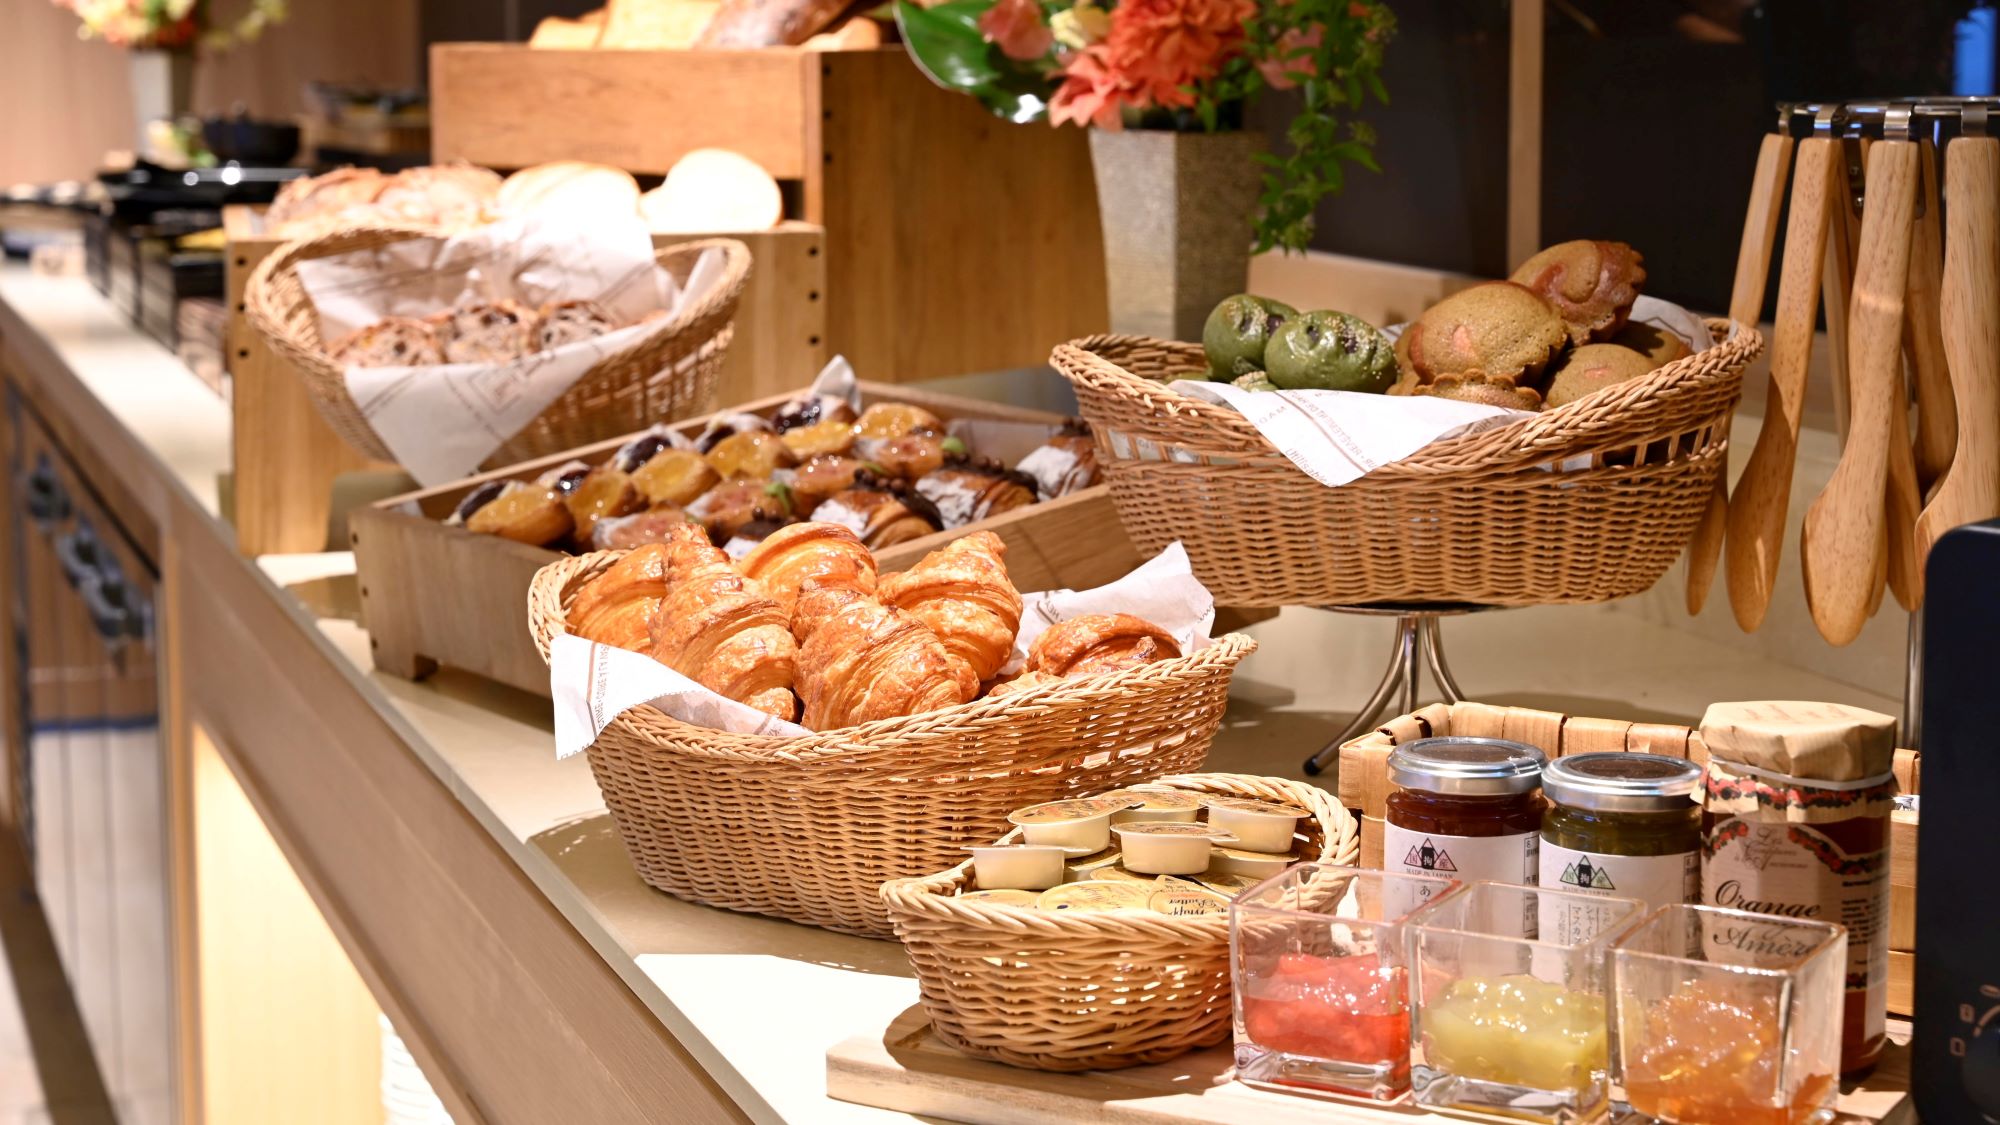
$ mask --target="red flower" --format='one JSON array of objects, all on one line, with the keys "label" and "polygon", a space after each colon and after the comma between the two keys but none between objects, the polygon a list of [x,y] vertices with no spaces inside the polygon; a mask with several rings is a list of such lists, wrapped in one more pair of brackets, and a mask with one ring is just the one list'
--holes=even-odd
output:
[{"label": "red flower", "polygon": [[1042,21],[1040,5],[1035,0],[998,0],[978,19],[978,26],[983,35],[1011,59],[1026,61],[1041,58],[1049,52],[1054,42],[1053,31]]},{"label": "red flower", "polygon": [[1243,24],[1255,11],[1255,0],[1123,0],[1112,12],[1112,29],[1105,40],[1071,56],[1063,85],[1051,101],[1051,120],[1115,128],[1122,108],[1190,107],[1196,100],[1188,88],[1214,77],[1224,63],[1243,48]]},{"label": "red flower", "polygon": [[1260,60],[1256,65],[1272,89],[1289,89],[1316,74],[1316,66],[1310,55],[1299,52],[1316,50],[1322,42],[1323,28],[1317,24],[1309,30],[1288,29],[1280,36],[1272,56]]}]

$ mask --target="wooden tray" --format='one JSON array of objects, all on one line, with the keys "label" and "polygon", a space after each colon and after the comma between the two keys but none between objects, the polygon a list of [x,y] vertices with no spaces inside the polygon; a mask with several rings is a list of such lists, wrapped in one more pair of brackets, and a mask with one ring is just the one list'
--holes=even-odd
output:
[{"label": "wooden tray", "polygon": [[[1020,1069],[967,1056],[940,1042],[918,1006],[901,1013],[889,1026],[843,1041],[827,1053],[827,1093],[832,1098],[936,1119],[1011,1125],[1086,1121],[1108,1123],[1255,1125],[1321,1125],[1333,1121],[1415,1123],[1461,1120],[1406,1105],[1373,1106],[1263,1090],[1231,1081],[1231,1048],[1225,1044],[1156,1065],[1112,1071],[1057,1073]],[[1863,1082],[1843,1084],[1837,1121],[1842,1125],[1915,1119],[1908,1099],[1908,1023],[1892,1019],[1883,1060]]]},{"label": "wooden tray", "polygon": [[[630,438],[611,440],[442,486],[386,499],[350,515],[350,533],[363,614],[376,668],[409,679],[423,678],[442,663],[545,696],[549,693],[547,668],[528,635],[525,608],[530,581],[537,569],[562,556],[552,551],[440,523],[473,488],[492,479],[528,479],[574,458],[595,465]],[[906,569],[932,550],[972,530],[992,530],[1006,542],[1009,574],[1021,590],[1093,587],[1123,576],[1142,561],[1119,525],[1106,485],[1101,485],[877,552],[882,571]],[[920,405],[946,419],[969,418],[1059,425],[1064,415],[865,381],[859,385],[863,404],[892,400]],[[757,413],[780,405],[797,390],[732,408]],[[675,425],[691,436],[707,425],[706,416]]]},{"label": "wooden tray", "polygon": [[[229,314],[226,361],[232,379],[234,520],[240,550],[247,555],[327,550],[333,479],[343,473],[395,467],[372,461],[348,447],[322,419],[296,373],[270,349],[244,316],[243,290],[253,269],[284,242],[264,233],[261,208],[234,205],[223,212],[227,238],[226,287]],[[747,243],[753,255],[752,271],[736,315],[735,331],[715,397],[720,403],[778,394],[810,378],[829,357],[823,300],[827,280],[822,231],[811,223],[788,221],[771,230],[727,235]],[[655,236],[655,246],[682,240],[681,236]]]},{"label": "wooden tray", "polygon": [[509,169],[562,159],[596,161],[641,174],[663,174],[690,149],[716,145],[739,151],[796,188],[797,216],[825,229],[826,340],[867,378],[901,381],[1040,365],[1056,342],[1104,330],[1107,320],[1102,244],[1087,139],[1081,130],[1007,124],[967,97],[932,85],[899,48],[827,52],[782,48],[735,51],[536,50],[519,44],[434,44],[429,58],[435,158]]},{"label": "wooden tray", "polygon": [[[1507,738],[1552,750],[1552,756],[1599,751],[1636,751],[1688,758],[1706,764],[1707,751],[1691,727],[1579,717],[1525,708],[1462,703],[1435,704],[1398,718],[1341,746],[1337,790],[1341,803],[1358,812],[1361,820],[1361,867],[1381,868],[1385,799],[1398,787],[1388,778],[1386,764],[1389,750],[1404,740],[1438,734]],[[1912,1015],[1918,813],[1898,811],[1891,813],[1891,888],[1888,1011]],[[1897,749],[1893,767],[1902,793],[1917,794],[1920,786],[1920,757],[1914,750]]]}]

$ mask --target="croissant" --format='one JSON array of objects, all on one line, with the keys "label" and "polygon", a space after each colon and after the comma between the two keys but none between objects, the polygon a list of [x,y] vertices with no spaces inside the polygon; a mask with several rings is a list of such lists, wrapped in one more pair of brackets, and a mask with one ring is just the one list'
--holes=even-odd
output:
[{"label": "croissant", "polygon": [[739,561],[739,572],[758,582],[766,594],[781,605],[789,619],[803,583],[814,577],[837,576],[866,593],[876,589],[875,559],[854,532],[844,526],[830,523],[809,522],[789,525],[774,531]]},{"label": "croissant", "polygon": [[825,730],[922,712],[967,702],[976,696],[979,685],[963,662],[950,657],[935,634],[919,620],[854,589],[828,585],[823,579],[808,580],[800,597],[800,611],[809,623],[808,638],[799,651],[798,690],[805,709],[803,723],[812,730]]},{"label": "croissant", "polygon": [[1052,626],[1034,640],[1025,663],[1024,670],[1069,678],[1115,671],[1182,655],[1171,634],[1132,614],[1086,614]]},{"label": "croissant", "polygon": [[592,641],[645,653],[650,645],[649,623],[666,593],[667,547],[657,543],[634,549],[584,586],[577,594],[568,612],[571,632]]},{"label": "croissant", "polygon": [[926,556],[910,570],[883,578],[878,588],[882,600],[915,616],[935,632],[951,656],[967,664],[975,680],[984,681],[996,675],[1011,653],[1022,610],[1022,599],[1008,577],[1003,560],[1005,545],[997,535],[984,531],[963,537]]},{"label": "croissant", "polygon": [[665,549],[667,593],[651,621],[651,656],[713,691],[781,719],[792,720],[797,706],[792,691],[798,650],[782,608],[736,571],[725,554],[713,547],[700,527],[688,523],[671,529]]},{"label": "croissant", "polygon": [[994,683],[985,696],[989,699],[1001,698],[1055,681],[1060,678],[1037,672],[1023,671],[1010,678]]}]

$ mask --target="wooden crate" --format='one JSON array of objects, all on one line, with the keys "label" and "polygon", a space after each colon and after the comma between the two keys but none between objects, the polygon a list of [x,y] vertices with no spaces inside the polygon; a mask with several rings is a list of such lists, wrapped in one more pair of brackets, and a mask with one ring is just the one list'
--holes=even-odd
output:
[{"label": "wooden crate", "polygon": [[[529,479],[572,458],[596,465],[629,438],[619,438],[443,486],[394,497],[352,513],[350,529],[363,615],[376,668],[408,679],[422,678],[444,664],[542,695],[548,695],[547,668],[528,635],[525,606],[533,573],[561,556],[555,552],[440,523],[473,488],[492,479]],[[932,550],[974,529],[992,530],[1006,542],[1009,574],[1021,590],[1092,587],[1122,577],[1142,561],[1118,522],[1106,485],[1098,485],[1059,499],[1039,503],[959,529],[941,532],[877,553],[883,571],[906,569]],[[1058,425],[1064,416],[920,390],[862,382],[863,404],[884,401],[914,402],[947,419],[976,418]],[[777,395],[737,408],[757,413],[780,405],[792,396]],[[691,435],[706,426],[706,417],[675,426]]]},{"label": "wooden crate", "polygon": [[[1383,820],[1388,796],[1398,788],[1387,776],[1388,752],[1398,744],[1418,738],[1447,735],[1503,738],[1535,745],[1555,756],[1602,751],[1636,751],[1688,758],[1706,764],[1708,754],[1697,731],[1682,726],[1569,716],[1556,712],[1472,703],[1429,705],[1342,745],[1336,793],[1343,804],[1361,815],[1360,866],[1378,868],[1383,866]],[[1891,868],[1889,1012],[1905,1015],[1913,1013],[1912,979],[1915,933],[1918,813],[1897,811],[1891,815]],[[1920,793],[1920,756],[1913,750],[1897,749],[1893,767],[1901,793]]]},{"label": "wooden crate", "polygon": [[797,182],[800,217],[826,230],[826,340],[867,378],[900,381],[1042,364],[1054,343],[1106,329],[1102,244],[1086,137],[1082,130],[1011,124],[990,115],[971,98],[935,87],[897,47],[844,53],[778,48],[744,51],[535,50],[518,44],[434,44],[430,57],[435,156],[509,169],[560,159],[590,160],[645,174],[664,174],[685,151],[706,146],[729,147],[757,161],[779,180]]},{"label": "wooden crate", "polygon": [[[261,208],[238,206],[225,209],[227,298],[229,313],[226,358],[232,379],[234,519],[240,551],[250,556],[327,550],[333,479],[346,472],[395,468],[357,454],[324,422],[296,373],[281,360],[248,323],[242,298],[249,275],[264,258],[285,243],[264,233]],[[822,231],[812,224],[790,220],[771,230],[727,235],[745,242],[753,254],[752,274],[738,307],[733,340],[717,388],[716,401],[727,402],[776,394],[807,382],[829,358],[823,297],[826,286]],[[655,237],[656,246],[682,240],[676,237]]]}]

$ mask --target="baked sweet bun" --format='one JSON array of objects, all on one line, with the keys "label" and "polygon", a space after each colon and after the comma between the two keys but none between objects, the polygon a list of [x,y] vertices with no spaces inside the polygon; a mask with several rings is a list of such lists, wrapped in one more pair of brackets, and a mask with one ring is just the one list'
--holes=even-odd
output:
[{"label": "baked sweet bun", "polygon": [[[915,481],[942,467],[947,459],[947,441],[954,441],[936,433],[918,432],[880,441],[869,452],[869,459],[891,475],[902,480]],[[962,454],[964,450],[963,442],[956,442],[957,451]]]},{"label": "baked sweet bun", "polygon": [[608,166],[577,161],[561,161],[531,167],[514,173],[504,181],[495,199],[495,209],[506,216],[545,211],[554,214],[591,214],[621,216],[636,214],[640,192],[636,181],[628,172]]},{"label": "baked sweet bun", "polygon": [[929,554],[908,570],[883,577],[877,587],[882,601],[912,614],[935,633],[953,658],[964,662],[976,681],[991,680],[1010,657],[1022,610],[1022,600],[1007,574],[1004,562],[1005,545],[996,534],[982,531],[963,537]]},{"label": "baked sweet bun", "polygon": [[614,319],[596,301],[572,300],[545,305],[538,313],[530,331],[530,351],[549,351],[563,346],[596,338],[617,328]]},{"label": "baked sweet bun", "polygon": [[1627,324],[1609,341],[1647,355],[1656,368],[1691,355],[1693,351],[1680,336],[1652,324],[1628,320]]},{"label": "baked sweet bun", "polygon": [[574,522],[561,494],[553,487],[519,481],[490,481],[471,492],[446,522],[461,525],[476,533],[495,535],[536,546],[545,546],[568,537],[574,528]]},{"label": "baked sweet bun", "polygon": [[845,526],[820,522],[804,522],[776,528],[739,561],[738,568],[745,576],[757,581],[767,595],[784,607],[788,623],[800,590],[809,579],[836,578],[867,593],[876,589],[876,567],[874,558],[855,533]]},{"label": "baked sweet bun", "polygon": [[857,416],[855,410],[845,399],[831,395],[809,393],[787,402],[772,417],[771,422],[775,429],[782,434],[826,422],[833,422],[851,426]]},{"label": "baked sweet bun", "polygon": [[720,6],[719,0],[610,0],[606,13],[605,27],[598,45],[605,48],[626,49],[685,49],[694,45]]},{"label": "baked sweet bun", "polygon": [[529,350],[529,329],[532,313],[512,301],[502,300],[497,302],[476,304],[438,314],[431,320],[447,363],[503,364],[518,359]]},{"label": "baked sweet bun", "polygon": [[1170,633],[1137,616],[1121,613],[1083,615],[1051,626],[1032,643],[1023,670],[1067,678],[1099,674],[1178,657],[1182,653]]},{"label": "baked sweet bun", "polygon": [[405,169],[388,180],[372,203],[372,209],[382,221],[400,224],[435,226],[460,230],[484,222],[502,183],[499,174],[463,161]]},{"label": "baked sweet bun", "polygon": [[714,692],[778,718],[790,721],[797,711],[793,691],[798,650],[783,609],[742,576],[723,553],[713,547],[694,524],[674,528],[666,545],[666,595],[652,619],[650,653],[656,659]]},{"label": "baked sweet bun", "polygon": [[946,426],[937,416],[920,407],[904,403],[877,403],[866,408],[854,424],[854,432],[859,439],[880,440],[898,437],[915,432],[944,432]]},{"label": "baked sweet bun", "polygon": [[692,504],[721,480],[720,475],[703,455],[687,449],[662,448],[631,474],[633,484],[648,504],[671,504],[682,507]]},{"label": "baked sweet bun", "polygon": [[826,419],[786,430],[781,434],[784,443],[800,460],[820,454],[845,454],[855,445],[854,428],[850,421]]},{"label": "baked sweet bun", "polygon": [[565,495],[564,500],[574,522],[574,537],[581,542],[590,542],[599,519],[629,515],[646,507],[647,503],[634,485],[631,477],[610,464],[603,464],[589,470]]},{"label": "baked sweet bun", "polygon": [[822,453],[807,458],[795,469],[790,483],[796,515],[809,518],[817,506],[832,496],[853,486],[863,467],[862,461],[835,453]]},{"label": "baked sweet bun", "polygon": [[1456,292],[1432,306],[1405,330],[1398,343],[1398,353],[1421,382],[1431,382],[1443,375],[1478,370],[1492,377],[1520,383],[1537,381],[1552,359],[1569,343],[1569,329],[1552,304],[1538,294],[1514,282],[1488,282]]},{"label": "baked sweet bun", "polygon": [[789,497],[766,482],[749,480],[734,480],[720,483],[687,506],[687,514],[707,529],[715,543],[726,543],[753,521],[766,520],[782,523],[791,520]]},{"label": "baked sweet bun", "polygon": [[1550,408],[1566,405],[1604,388],[1644,376],[1656,368],[1650,357],[1626,347],[1609,343],[1587,345],[1574,349],[1555,369],[1546,396],[1546,404]]},{"label": "baked sweet bun", "polygon": [[656,424],[629,440],[614,453],[613,460],[617,467],[628,473],[635,472],[659,452],[668,448],[690,450],[694,449],[692,441],[680,433],[661,424]]},{"label": "baked sweet bun", "polygon": [[797,457],[777,433],[769,431],[751,431],[732,434],[715,444],[706,454],[709,464],[725,479],[739,478],[759,480],[768,480],[776,469],[793,467],[797,462]]},{"label": "baked sweet bun", "polygon": [[585,585],[576,595],[567,614],[570,632],[592,641],[644,653],[651,648],[650,623],[666,594],[666,548],[658,543],[635,548]]},{"label": "baked sweet bun", "polygon": [[771,422],[757,415],[745,412],[734,412],[714,417],[693,442],[694,448],[703,453],[709,452],[723,441],[739,433],[754,432],[776,433]]},{"label": "baked sweet bun", "polygon": [[844,51],[867,50],[882,46],[886,40],[879,21],[857,13],[840,21],[831,28],[813,36],[801,45],[803,49],[811,51]]},{"label": "baked sweet bun", "polygon": [[830,26],[849,5],[849,0],[725,0],[694,45],[703,49],[733,49],[799,45]]},{"label": "baked sweet bun", "polygon": [[641,512],[598,520],[590,536],[590,548],[597,550],[633,549],[648,544],[665,542],[672,528],[690,522],[682,508],[671,505],[660,505]]},{"label": "baked sweet bun", "polygon": [[1646,278],[1642,256],[1630,246],[1621,242],[1574,240],[1553,245],[1530,257],[1515,270],[1510,279],[1548,299],[1565,321],[1572,344],[1609,340],[1623,328]]},{"label": "baked sweet bun", "polygon": [[276,229],[287,224],[342,212],[359,205],[370,204],[380,195],[388,179],[376,169],[351,167],[336,168],[321,175],[294,180],[286,184],[277,192],[265,215],[266,225]]},{"label": "baked sweet bun", "polygon": [[839,523],[856,532],[871,550],[880,550],[929,535],[943,529],[944,525],[935,505],[914,492],[887,488],[864,473],[856,477],[855,486],[830,496],[812,512],[816,520]]},{"label": "baked sweet bun", "polygon": [[1543,402],[1541,394],[1531,387],[1517,386],[1510,380],[1491,378],[1479,370],[1441,376],[1435,381],[1417,388],[1414,394],[1528,411],[1540,410]]},{"label": "baked sweet bun", "polygon": [[654,234],[732,233],[766,230],[779,224],[783,213],[782,197],[778,184],[762,166],[740,154],[726,149],[708,148],[689,151],[677,161],[657,188],[643,194],[638,201],[639,211]]},{"label": "baked sweet bun", "polygon": [[1086,426],[1074,422],[1022,459],[1015,469],[1032,479],[1040,496],[1046,500],[1065,496],[1096,484],[1099,478],[1095,444]]},{"label": "baked sweet bun", "polygon": [[802,723],[812,730],[830,730],[876,720],[910,715],[967,702],[976,696],[979,685],[962,661],[951,658],[937,636],[919,620],[851,587],[814,579],[804,584],[794,616],[806,623],[806,639],[799,649],[797,687],[804,711]]},{"label": "baked sweet bun", "polygon": [[434,365],[445,362],[444,353],[432,325],[427,321],[404,317],[390,317],[352,332],[328,347],[328,357],[343,367],[373,368],[377,367]]},{"label": "baked sweet bun", "polygon": [[956,528],[1034,503],[1036,498],[1036,485],[1031,477],[990,464],[969,465],[937,469],[915,483],[916,492],[935,505],[946,529]]}]

